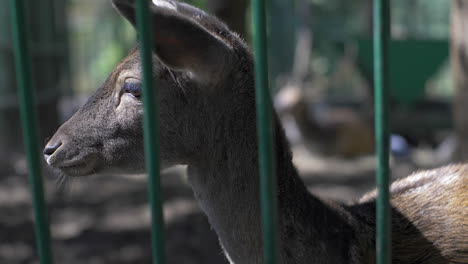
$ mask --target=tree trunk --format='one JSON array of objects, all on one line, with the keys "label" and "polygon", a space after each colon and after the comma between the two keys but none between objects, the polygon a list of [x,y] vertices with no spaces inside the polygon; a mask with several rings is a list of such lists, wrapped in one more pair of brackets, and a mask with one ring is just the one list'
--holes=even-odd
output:
[{"label": "tree trunk", "polygon": [[249,2],[248,0],[208,0],[208,6],[209,10],[213,13],[220,19],[226,23],[230,28],[230,29],[239,34],[244,38],[247,38],[246,17],[247,9]]},{"label": "tree trunk", "polygon": [[468,159],[468,2],[464,0],[452,0],[451,42],[451,61],[455,80],[456,90],[456,94],[454,100],[454,119],[455,129],[458,140],[458,145],[454,158],[460,161],[464,161]]}]

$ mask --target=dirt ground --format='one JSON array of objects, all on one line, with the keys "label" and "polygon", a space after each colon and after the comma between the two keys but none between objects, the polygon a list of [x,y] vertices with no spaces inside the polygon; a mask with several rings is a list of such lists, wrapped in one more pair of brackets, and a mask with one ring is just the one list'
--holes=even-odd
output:
[{"label": "dirt ground", "polygon": [[[54,176],[45,171],[47,197],[49,205],[54,254],[56,262],[60,264],[143,263],[150,263],[150,214],[148,205],[146,180],[144,176],[124,177],[110,176],[81,178],[67,182],[64,187],[59,187]],[[165,172],[163,176],[164,213],[166,221],[166,230],[168,263],[200,264],[227,263],[218,244],[216,235],[210,228],[206,218],[193,199],[192,191],[184,179],[185,169],[181,167]],[[38,263],[33,230],[30,199],[24,157],[19,155],[14,158],[15,162],[0,165],[3,169],[0,174],[0,263],[13,264]],[[298,148],[294,150],[296,162],[306,183],[310,190],[320,196],[347,202],[354,200],[374,186],[374,158],[370,157],[351,160],[323,157]],[[394,166],[395,178],[407,174],[416,167],[407,162],[401,162]]]}]

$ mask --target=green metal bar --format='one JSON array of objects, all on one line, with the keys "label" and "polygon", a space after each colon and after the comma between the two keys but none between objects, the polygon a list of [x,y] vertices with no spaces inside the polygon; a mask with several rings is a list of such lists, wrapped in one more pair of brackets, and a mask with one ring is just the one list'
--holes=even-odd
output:
[{"label": "green metal bar", "polygon": [[144,120],[145,155],[146,167],[149,178],[149,185],[148,189],[151,207],[152,223],[152,242],[153,264],[161,264],[165,263],[164,232],[164,223],[162,209],[159,159],[158,128],[158,110],[153,76],[152,59],[152,25],[150,17],[149,5],[152,1],[144,0],[138,0],[136,8],[137,24],[139,33],[141,62],[142,64],[143,88]]},{"label": "green metal bar", "polygon": [[375,124],[376,144],[378,157],[377,172],[377,186],[378,190],[377,205],[377,235],[376,240],[377,260],[377,264],[391,264],[391,213],[389,201],[389,179],[390,175],[389,160],[389,76],[389,55],[390,21],[390,0],[374,0],[374,63],[375,113]]},{"label": "green metal bar", "polygon": [[39,152],[38,136],[36,111],[34,109],[35,103],[34,96],[34,92],[31,85],[31,76],[30,55],[28,47],[24,12],[25,8],[23,0],[10,0],[11,22],[13,29],[13,38],[15,55],[18,90],[24,139],[26,149],[28,165],[28,172],[33,201],[33,207],[35,222],[35,233],[39,254],[40,264],[49,264],[53,263],[52,251],[50,245],[50,235],[46,204],[45,204]]},{"label": "green metal bar", "polygon": [[274,140],[274,129],[272,123],[272,108],[270,96],[268,74],[266,20],[265,0],[254,0],[252,4],[252,10],[254,31],[254,35],[253,39],[255,52],[255,75],[256,93],[257,115],[257,125],[259,145],[259,161],[261,188],[261,196],[262,216],[263,238],[264,263],[273,264],[278,263],[278,225],[277,200],[276,189],[277,183],[275,171],[274,150],[273,144]]}]

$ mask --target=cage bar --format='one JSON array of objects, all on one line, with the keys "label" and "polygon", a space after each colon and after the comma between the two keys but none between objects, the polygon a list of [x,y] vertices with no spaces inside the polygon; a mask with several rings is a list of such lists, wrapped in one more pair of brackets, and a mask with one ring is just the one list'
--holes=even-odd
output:
[{"label": "cage bar", "polygon": [[275,171],[275,156],[273,144],[274,142],[274,128],[272,124],[272,106],[270,97],[268,73],[266,19],[266,8],[264,0],[254,0],[252,4],[253,27],[254,31],[253,41],[254,45],[255,67],[256,103],[257,115],[257,129],[259,145],[259,162],[261,193],[262,220],[263,236],[264,263],[271,264],[278,263],[278,228],[277,197],[276,193],[277,183]]},{"label": "cage bar", "polygon": [[31,63],[26,31],[26,24],[24,12],[25,6],[23,0],[10,0],[10,7],[16,70],[21,117],[22,126],[28,166],[28,173],[32,196],[36,242],[38,247],[39,259],[41,264],[53,264],[52,250],[50,244],[50,234],[47,210],[44,196],[44,192],[39,151],[37,117],[34,108],[36,104],[31,80]]},{"label": "cage bar", "polygon": [[373,40],[374,44],[374,78],[375,100],[375,119],[376,151],[378,156],[377,165],[377,187],[378,191],[376,216],[377,228],[376,247],[378,264],[391,264],[391,215],[389,199],[389,179],[390,175],[389,160],[389,67],[389,60],[388,62],[390,31],[390,0],[374,0],[373,20],[374,24]]},{"label": "cage bar", "polygon": [[145,155],[146,168],[149,179],[148,190],[150,202],[152,220],[151,222],[152,251],[154,264],[164,264],[166,259],[165,255],[164,238],[164,224],[162,208],[161,190],[160,175],[158,133],[158,109],[153,75],[152,58],[152,25],[150,15],[149,5],[152,1],[144,0],[138,0],[136,8],[137,25],[139,34],[143,82],[144,125]]}]

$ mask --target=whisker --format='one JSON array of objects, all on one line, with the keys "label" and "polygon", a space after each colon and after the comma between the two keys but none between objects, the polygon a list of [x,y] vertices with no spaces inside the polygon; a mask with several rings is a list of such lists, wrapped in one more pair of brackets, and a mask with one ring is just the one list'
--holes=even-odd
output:
[{"label": "whisker", "polygon": [[68,188],[67,188],[72,195],[76,190],[75,191],[76,184],[75,184],[78,179],[74,177],[70,177],[68,181]]},{"label": "whisker", "polygon": [[60,173],[62,174],[59,174],[56,180],[56,184],[58,192],[62,195],[68,191],[68,185],[69,177],[64,174]]}]

